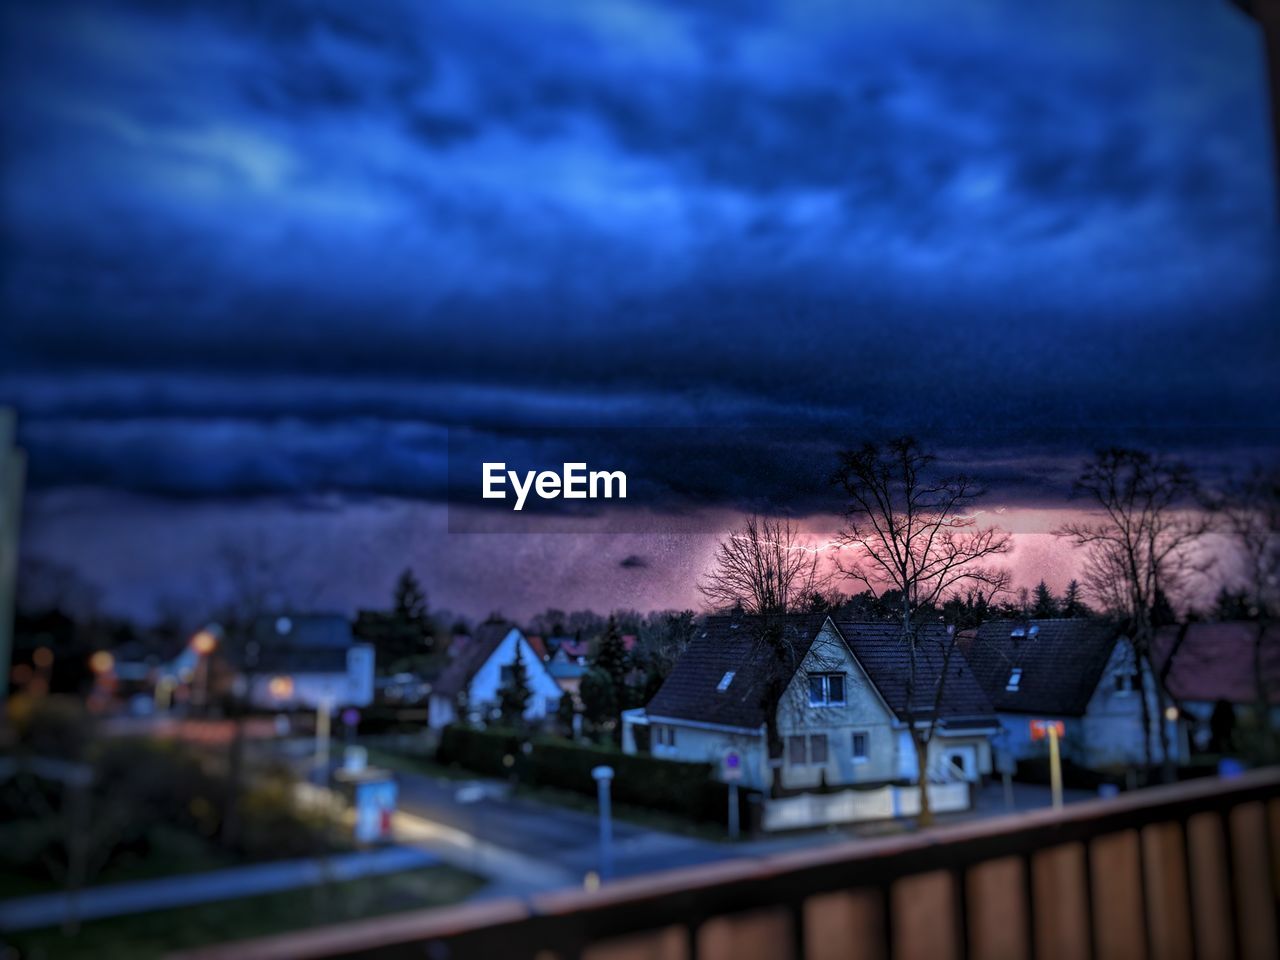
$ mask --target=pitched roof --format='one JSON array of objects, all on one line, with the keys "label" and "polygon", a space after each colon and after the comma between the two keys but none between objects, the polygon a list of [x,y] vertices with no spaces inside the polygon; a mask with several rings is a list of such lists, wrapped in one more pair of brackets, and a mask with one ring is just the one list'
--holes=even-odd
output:
[{"label": "pitched roof", "polygon": [[264,649],[259,655],[255,668],[258,673],[277,673],[300,674],[314,673],[345,674],[347,670],[347,649],[329,646],[289,646]]},{"label": "pitched roof", "polygon": [[434,686],[432,693],[451,698],[456,697],[469,683],[476,673],[495,651],[508,634],[515,628],[512,624],[500,621],[487,621],[477,627],[469,641],[457,654],[441,674]]},{"label": "pitched roof", "polygon": [[[1099,619],[990,620],[960,639],[974,674],[997,711],[1075,716],[1083,715],[1102,675],[1118,636],[1115,625]],[[1007,690],[1013,669],[1021,670],[1016,691]]]},{"label": "pitched roof", "polygon": [[[835,625],[885,702],[900,720],[926,720],[932,718],[936,699],[938,719],[943,727],[996,722],[990,701],[966,660],[958,640],[953,639],[944,623],[929,623],[919,627],[914,645],[904,642],[900,624],[880,621],[839,621]],[[915,661],[915,690],[910,692],[913,646]],[[941,697],[935,696],[941,684]],[[945,680],[940,679],[945,666]]]},{"label": "pitched roof", "polygon": [[[760,618],[730,615],[708,617],[645,710],[650,715],[755,729],[765,722],[764,695],[768,685],[771,651],[759,634]],[[791,647],[792,670],[802,661],[822,623],[822,617],[788,617],[783,627]],[[735,673],[728,688],[722,691],[717,688],[728,671]]]},{"label": "pitched roof", "polygon": [[252,637],[264,648],[275,645],[286,645],[292,647],[313,647],[346,648],[354,642],[351,624],[347,617],[337,614],[317,614],[283,613],[285,614],[258,617],[252,624]]},{"label": "pitched roof", "polygon": [[540,635],[526,635],[525,638],[535,653],[541,660],[546,661],[548,657],[548,651],[543,639]]},{"label": "pitched roof", "polygon": [[[758,633],[759,618],[744,616],[709,616],[646,709],[649,715],[755,729],[765,722],[764,696],[768,685],[771,652]],[[846,621],[834,624],[888,705],[901,718],[908,715],[907,694],[911,648],[901,640],[898,626],[891,623]],[[957,648],[950,659],[940,712],[943,725],[965,722],[995,722],[992,707]],[[943,626],[928,626],[917,646],[918,689],[933,691],[942,665],[947,635]],[[786,618],[784,625],[789,644],[788,675],[803,661],[826,618],[820,615],[797,615]],[[915,714],[923,720],[925,708],[932,710],[932,694]],[[731,670],[734,674],[726,689],[719,690],[722,680]]]},{"label": "pitched roof", "polygon": [[[1258,700],[1254,658],[1261,625],[1257,622],[1235,621],[1218,623],[1195,623],[1180,627],[1165,627],[1157,631],[1153,647],[1153,656],[1157,669],[1164,670],[1172,650],[1173,654],[1166,681],[1170,693],[1178,700],[1209,701],[1225,700],[1234,703],[1252,703]],[[1262,675],[1269,702],[1280,703],[1280,623],[1267,626],[1262,635]]]}]

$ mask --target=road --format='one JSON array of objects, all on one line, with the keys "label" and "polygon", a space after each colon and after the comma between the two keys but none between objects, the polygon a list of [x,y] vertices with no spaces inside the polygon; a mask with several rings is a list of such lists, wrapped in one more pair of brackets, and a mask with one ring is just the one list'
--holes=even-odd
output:
[{"label": "road", "polygon": [[[481,842],[517,853],[531,860],[549,865],[557,876],[570,876],[579,882],[588,872],[599,870],[599,821],[595,815],[508,794],[502,786],[492,781],[454,781],[401,771],[396,774],[400,785],[400,809],[410,814],[477,838]],[[659,831],[616,820],[613,825],[614,877],[623,877],[739,856],[747,852],[735,846]]]}]

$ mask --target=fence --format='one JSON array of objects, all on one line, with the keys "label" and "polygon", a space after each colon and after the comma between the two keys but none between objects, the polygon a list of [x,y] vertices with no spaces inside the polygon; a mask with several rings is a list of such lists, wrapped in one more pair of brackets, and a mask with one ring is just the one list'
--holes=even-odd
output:
[{"label": "fence", "polygon": [[[762,826],[768,832],[819,827],[827,825],[917,816],[920,808],[919,788],[885,785],[877,788],[841,791],[827,794],[803,794],[763,801]],[[971,790],[968,782],[957,782],[932,784],[928,787],[931,810],[935,813],[964,811],[971,806]]]},{"label": "fence", "polygon": [[537,960],[820,960],[860,957],[881,960],[960,960],[965,957],[1049,960],[1217,957],[1268,960],[1277,956],[1277,899],[1280,840],[1280,771],[1270,769],[1231,780],[1201,780],[1082,804],[877,840],[865,840],[624,880],[593,893],[570,891],[406,914],[187,954],[188,960],[264,960],[344,957],[521,958]]}]

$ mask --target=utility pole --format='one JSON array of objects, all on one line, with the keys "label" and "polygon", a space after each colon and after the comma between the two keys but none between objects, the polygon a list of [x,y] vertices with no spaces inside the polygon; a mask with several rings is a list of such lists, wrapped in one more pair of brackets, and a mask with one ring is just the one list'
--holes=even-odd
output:
[{"label": "utility pole", "polygon": [[592,769],[592,777],[597,780],[600,816],[600,867],[599,874],[601,884],[611,879],[613,867],[611,845],[612,834],[610,786],[615,772],[610,766],[602,765]]}]

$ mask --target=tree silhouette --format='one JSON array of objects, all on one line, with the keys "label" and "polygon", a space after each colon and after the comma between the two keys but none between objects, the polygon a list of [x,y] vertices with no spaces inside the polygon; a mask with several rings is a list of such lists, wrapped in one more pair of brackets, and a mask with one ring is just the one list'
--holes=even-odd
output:
[{"label": "tree silhouette", "polygon": [[923,679],[917,663],[923,656],[921,629],[944,601],[966,589],[985,593],[985,602],[1008,587],[1008,573],[987,563],[1010,550],[1009,534],[993,527],[978,527],[974,505],[984,491],[974,478],[961,474],[948,474],[938,471],[935,456],[925,451],[914,438],[902,437],[881,445],[867,442],[860,449],[842,452],[835,480],[846,498],[845,522],[838,541],[849,560],[841,561],[840,570],[875,594],[897,593],[896,621],[901,624],[901,641],[908,646],[907,725],[916,752],[922,826],[933,821],[928,799],[928,748],[935,732],[955,641],[953,632],[940,653],[942,668],[932,680]]},{"label": "tree silhouette", "polygon": [[1031,604],[1031,617],[1038,619],[1051,619],[1060,616],[1059,603],[1043,579],[1034,588]]},{"label": "tree silhouette", "polygon": [[506,726],[520,726],[524,720],[524,715],[531,697],[531,692],[528,685],[528,676],[523,656],[522,646],[517,644],[515,657],[509,673],[504,680],[499,690],[499,710],[502,723]]}]

